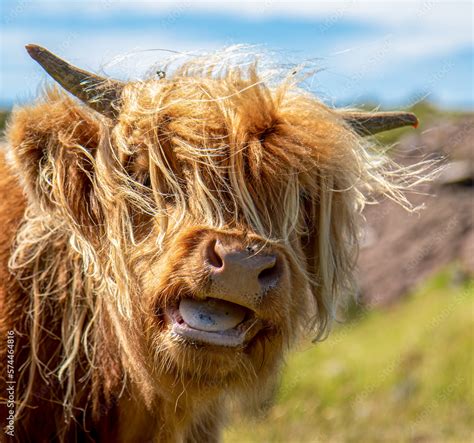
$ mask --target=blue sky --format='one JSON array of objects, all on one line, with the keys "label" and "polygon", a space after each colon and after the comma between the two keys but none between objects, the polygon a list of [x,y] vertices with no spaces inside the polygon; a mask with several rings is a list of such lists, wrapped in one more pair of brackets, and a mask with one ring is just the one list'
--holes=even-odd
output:
[{"label": "blue sky", "polygon": [[471,1],[372,1],[280,2],[276,0],[227,2],[181,1],[142,1],[100,0],[93,1],[1,0],[0,104],[7,105],[31,100],[47,77],[23,50],[26,43],[40,44],[83,68],[124,79],[141,77],[153,65],[157,65],[168,54],[160,49],[184,52],[206,52],[237,44],[260,45],[258,50],[271,51],[274,59],[283,66],[306,62],[319,71],[303,85],[329,103],[339,105],[358,105],[371,102],[386,107],[405,107],[425,97],[444,107],[474,109],[473,76],[473,9]]}]

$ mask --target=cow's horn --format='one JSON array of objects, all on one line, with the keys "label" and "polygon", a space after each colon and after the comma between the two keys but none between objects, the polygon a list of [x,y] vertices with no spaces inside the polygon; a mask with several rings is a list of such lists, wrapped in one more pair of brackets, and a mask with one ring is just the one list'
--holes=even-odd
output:
[{"label": "cow's horn", "polygon": [[118,112],[118,102],[123,87],[123,83],[119,81],[101,77],[76,67],[63,60],[44,48],[34,44],[29,44],[25,46],[28,54],[44,68],[46,72],[58,82],[61,86],[93,109],[106,116],[112,118],[116,116]]},{"label": "cow's horn", "polygon": [[416,128],[418,125],[418,119],[413,113],[405,112],[349,112],[345,111],[343,114],[344,119],[348,122],[359,135],[364,136],[372,135],[380,132],[407,126],[412,126]]}]

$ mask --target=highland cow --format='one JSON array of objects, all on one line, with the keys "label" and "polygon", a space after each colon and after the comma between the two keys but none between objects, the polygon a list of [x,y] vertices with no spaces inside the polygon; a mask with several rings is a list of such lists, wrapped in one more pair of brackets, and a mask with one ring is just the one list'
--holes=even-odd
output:
[{"label": "highland cow", "polygon": [[[124,82],[103,78],[72,66],[41,47],[28,44],[27,51],[71,96],[52,87],[35,104],[14,110],[7,131],[7,147],[0,159],[0,325],[2,339],[0,373],[7,382],[7,338],[14,335],[15,424],[14,439],[24,442],[81,441],[122,442],[218,442],[229,402],[244,398],[248,409],[259,407],[273,392],[286,351],[309,332],[320,339],[328,333],[340,295],[351,290],[357,248],[360,213],[369,196],[378,193],[403,203],[403,174],[372,149],[366,135],[417,123],[412,113],[373,113],[331,109],[297,86],[293,74],[274,86],[261,80],[254,64],[244,68],[196,58],[169,73],[138,81]],[[7,423],[9,408],[3,408],[2,426]]]}]

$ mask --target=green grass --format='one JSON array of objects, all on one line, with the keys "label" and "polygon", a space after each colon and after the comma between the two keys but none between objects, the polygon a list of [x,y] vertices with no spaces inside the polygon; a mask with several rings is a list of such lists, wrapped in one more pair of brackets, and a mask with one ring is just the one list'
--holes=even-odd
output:
[{"label": "green grass", "polygon": [[4,128],[5,130],[6,121],[10,113],[10,111],[4,109],[0,109],[0,136],[4,135],[3,134]]},{"label": "green grass", "polygon": [[456,283],[456,270],[451,268],[438,275],[400,304],[388,310],[367,312],[360,311],[358,316],[334,331],[328,340],[294,354],[289,360],[275,405],[268,415],[260,421],[238,418],[233,427],[225,433],[224,443],[269,442],[464,442],[474,441],[474,395],[473,388],[474,282]]}]

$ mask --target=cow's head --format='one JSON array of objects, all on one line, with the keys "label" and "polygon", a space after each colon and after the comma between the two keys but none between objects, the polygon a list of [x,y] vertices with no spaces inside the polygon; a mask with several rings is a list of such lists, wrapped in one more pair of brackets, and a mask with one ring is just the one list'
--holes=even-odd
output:
[{"label": "cow's head", "polygon": [[230,68],[218,74],[203,63],[187,64],[170,78],[157,77],[141,82],[122,83],[101,78],[71,66],[44,49],[30,44],[27,51],[67,90],[87,104],[82,107],[59,92],[50,92],[45,102],[16,112],[10,132],[13,157],[28,194],[32,213],[67,236],[70,247],[81,259],[82,273],[88,277],[85,297],[92,307],[86,314],[92,329],[101,325],[96,312],[109,319],[123,368],[148,394],[164,386],[155,382],[161,377],[185,381],[186,386],[232,388],[270,379],[287,347],[306,329],[322,335],[333,317],[338,295],[350,286],[357,245],[357,221],[367,191],[379,190],[398,199],[397,188],[386,180],[381,160],[369,154],[361,136],[417,122],[411,113],[362,113],[331,110],[295,86],[290,78],[274,89],[263,85],[253,68],[246,70]]}]

